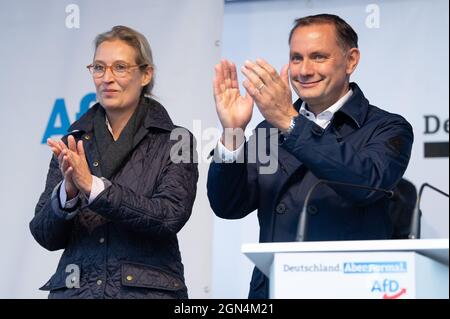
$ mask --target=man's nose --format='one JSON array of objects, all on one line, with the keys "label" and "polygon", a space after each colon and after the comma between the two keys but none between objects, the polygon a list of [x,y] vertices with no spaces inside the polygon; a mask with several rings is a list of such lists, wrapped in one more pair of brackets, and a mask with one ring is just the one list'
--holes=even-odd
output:
[{"label": "man's nose", "polygon": [[301,76],[303,77],[312,75],[314,72],[313,64],[309,59],[305,59],[301,62],[299,70]]}]

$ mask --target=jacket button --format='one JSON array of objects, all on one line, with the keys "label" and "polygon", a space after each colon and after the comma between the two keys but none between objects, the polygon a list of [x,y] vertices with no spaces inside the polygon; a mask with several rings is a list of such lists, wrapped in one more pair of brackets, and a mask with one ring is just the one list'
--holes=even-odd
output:
[{"label": "jacket button", "polygon": [[131,275],[127,275],[126,278],[127,281],[131,281],[135,278]]},{"label": "jacket button", "polygon": [[105,240],[102,236],[99,240],[99,243],[104,243],[105,241]]},{"label": "jacket button", "polygon": [[310,215],[314,215],[318,213],[318,209],[317,207],[313,205],[309,205],[307,209],[307,210]]},{"label": "jacket button", "polygon": [[90,135],[85,135],[84,138],[86,140],[90,140]]},{"label": "jacket button", "polygon": [[98,161],[94,161],[93,164],[94,167],[98,167],[99,166],[99,162]]},{"label": "jacket button", "polygon": [[102,280],[98,279],[100,280],[97,280],[96,284],[97,282],[97,285],[101,286],[100,285],[102,284]]},{"label": "jacket button", "polygon": [[282,203],[279,203],[276,207],[276,212],[279,214],[283,214],[287,212],[287,208],[286,204],[285,204],[281,202]]},{"label": "jacket button", "polygon": [[317,124],[313,124],[312,131],[312,133],[318,136],[322,136],[324,132],[324,129],[323,129],[319,126]]}]

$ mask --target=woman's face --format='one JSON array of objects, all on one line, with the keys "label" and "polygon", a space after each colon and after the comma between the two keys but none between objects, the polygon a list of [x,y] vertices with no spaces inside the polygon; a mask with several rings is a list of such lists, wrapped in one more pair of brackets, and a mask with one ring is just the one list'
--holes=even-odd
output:
[{"label": "woman's face", "polygon": [[[149,66],[144,72],[138,67],[136,67],[136,53],[134,48],[130,46],[125,42],[120,40],[104,41],[98,46],[96,50],[93,64],[97,66],[106,66],[103,76],[99,77],[94,76],[94,82],[96,87],[97,99],[106,111],[115,112],[128,111],[135,108],[139,101],[142,89],[146,85],[151,81],[153,71]],[[119,71],[114,74],[110,66]]]}]

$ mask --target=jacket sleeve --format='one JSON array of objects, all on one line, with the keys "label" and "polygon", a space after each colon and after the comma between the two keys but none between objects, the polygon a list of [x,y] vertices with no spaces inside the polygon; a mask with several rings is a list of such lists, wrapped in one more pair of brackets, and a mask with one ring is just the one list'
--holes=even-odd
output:
[{"label": "jacket sleeve", "polygon": [[[413,140],[413,133],[410,124],[399,115],[390,114],[377,124],[376,128],[358,150],[352,144],[344,141],[339,141],[333,130],[328,129],[324,130],[311,121],[299,115],[295,128],[281,146],[288,150],[309,168],[317,178],[378,188],[391,189],[396,185],[403,175],[407,167],[410,157]],[[369,203],[377,200],[384,195],[379,192],[329,185],[338,193],[345,198],[356,203]]]},{"label": "jacket sleeve", "polygon": [[[223,163],[216,153],[209,167],[207,183],[207,194],[212,209],[217,216],[226,219],[237,219],[242,218],[257,209],[258,201],[258,180],[256,163],[248,163],[248,142],[246,142],[244,153],[244,162]],[[255,139],[257,135],[253,134],[250,139]]]},{"label": "jacket sleeve", "polygon": [[[160,174],[156,188],[151,197],[143,195],[139,195],[129,188],[119,184],[103,179],[106,187],[88,207],[89,209],[102,216],[133,231],[148,234],[153,234],[159,236],[163,236],[175,234],[180,231],[191,215],[193,204],[195,199],[198,176],[198,166],[192,159],[186,162],[174,163],[167,154],[167,161]],[[191,155],[194,149],[191,142]]]},{"label": "jacket sleeve", "polygon": [[53,156],[50,163],[46,181],[45,190],[41,195],[35,209],[35,215],[29,224],[32,235],[39,244],[48,250],[52,251],[65,248],[70,237],[73,225],[73,219],[78,212],[80,207],[80,202],[71,210],[64,210],[61,206],[59,196],[59,189],[63,178],[58,166],[58,160]]}]

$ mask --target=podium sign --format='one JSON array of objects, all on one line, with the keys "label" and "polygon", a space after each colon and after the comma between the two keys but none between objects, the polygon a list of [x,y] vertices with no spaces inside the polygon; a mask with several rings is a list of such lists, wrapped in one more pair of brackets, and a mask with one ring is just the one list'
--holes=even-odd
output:
[{"label": "podium sign", "polygon": [[445,273],[445,266],[439,263],[435,263],[430,259],[412,252],[403,252],[399,253],[389,252],[362,253],[307,253],[303,254],[287,253],[280,253],[275,256],[271,276],[271,298],[280,298],[284,299],[291,298],[312,298],[316,299],[325,298],[347,298],[356,299],[360,298],[369,299],[423,298],[420,292],[428,291],[433,292],[434,297],[438,297],[442,282],[430,282],[428,276],[423,280],[415,274],[431,271],[436,272],[441,271]]},{"label": "podium sign", "polygon": [[371,299],[428,298],[449,298],[448,240],[425,240],[418,240],[345,241],[327,242],[281,243],[248,244],[243,246],[243,251],[270,280],[270,298],[295,298],[308,299],[332,298]]}]

